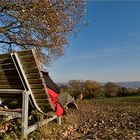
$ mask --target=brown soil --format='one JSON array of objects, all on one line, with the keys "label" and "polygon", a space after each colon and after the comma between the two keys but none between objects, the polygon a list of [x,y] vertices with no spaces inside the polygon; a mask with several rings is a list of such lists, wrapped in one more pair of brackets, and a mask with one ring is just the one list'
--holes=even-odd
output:
[{"label": "brown soil", "polygon": [[71,110],[67,111],[67,115],[64,119],[63,129],[61,131],[60,136],[61,134],[61,139],[74,140],[93,140],[103,140],[140,140],[140,106],[139,104],[135,104],[111,103],[107,103],[95,102],[84,100],[79,103],[78,102],[79,109],[77,110]]},{"label": "brown soil", "polygon": [[[110,102],[110,100],[103,102],[92,100],[83,100],[78,103],[78,110],[74,109],[67,110],[66,113],[67,115],[62,118],[62,125],[60,126],[59,127],[57,123],[49,123],[49,125],[40,128],[29,135],[29,139],[34,140],[89,140],[140,140],[140,102],[126,103],[128,102]],[[1,122],[0,129],[1,138],[4,136],[9,136],[10,132],[10,136],[15,138],[20,139],[20,128],[21,122],[16,121],[12,120],[12,121],[5,122]],[[11,131],[15,133],[12,134]]]}]

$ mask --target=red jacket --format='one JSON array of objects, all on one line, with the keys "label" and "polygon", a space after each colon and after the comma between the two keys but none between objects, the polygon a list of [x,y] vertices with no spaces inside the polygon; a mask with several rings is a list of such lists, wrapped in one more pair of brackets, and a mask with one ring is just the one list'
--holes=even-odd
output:
[{"label": "red jacket", "polygon": [[50,96],[53,107],[54,106],[56,113],[58,117],[63,115],[64,113],[64,111],[57,98],[58,96],[58,94],[51,89],[49,88],[47,88],[48,92],[48,93]]}]

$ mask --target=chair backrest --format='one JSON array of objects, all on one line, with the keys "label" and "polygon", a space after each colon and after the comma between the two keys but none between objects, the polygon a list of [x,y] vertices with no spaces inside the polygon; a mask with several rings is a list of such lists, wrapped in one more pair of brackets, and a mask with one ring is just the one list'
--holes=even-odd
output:
[{"label": "chair backrest", "polygon": [[[50,100],[49,96],[47,92],[47,88],[43,76],[37,63],[37,59],[35,53],[33,49],[30,50],[20,51],[8,54],[4,54],[0,55],[0,90],[8,87],[10,89],[22,89],[30,92],[30,99],[34,107],[36,107],[39,111],[47,113],[51,106],[52,106]],[[11,97],[11,94],[8,94],[7,92],[6,96]],[[5,85],[1,85],[4,81]],[[0,96],[2,95],[1,93]]]},{"label": "chair backrest", "polygon": [[18,76],[17,71],[11,56],[10,54],[1,54],[0,57],[0,89],[23,89],[19,75]]},{"label": "chair backrest", "polygon": [[[16,92],[13,91],[19,90],[23,90],[24,88],[22,84],[21,80],[18,74],[17,70],[13,61],[10,53],[8,54],[1,54],[0,57],[0,90],[2,90],[4,91],[0,93],[0,98],[5,99],[9,101],[10,100],[14,100],[12,99],[18,98],[18,99],[22,97],[22,95]],[[9,92],[7,91],[11,91],[11,93]],[[6,91],[8,92],[3,92]],[[10,97],[9,95],[10,93]]]}]

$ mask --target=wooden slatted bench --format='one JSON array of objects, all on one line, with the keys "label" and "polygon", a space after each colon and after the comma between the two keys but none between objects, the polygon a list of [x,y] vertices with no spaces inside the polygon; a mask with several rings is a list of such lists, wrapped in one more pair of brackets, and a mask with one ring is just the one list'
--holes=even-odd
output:
[{"label": "wooden slatted bench", "polygon": [[[1,54],[0,57],[0,99],[3,100],[7,99],[10,103],[13,99],[17,99],[22,109],[21,113],[17,112],[5,111],[0,111],[0,115],[14,115],[22,118],[22,132],[23,138],[27,138],[27,135],[31,132],[35,130],[38,126],[43,125],[55,119],[57,119],[57,116],[55,115],[40,122],[34,124],[30,126],[28,126],[28,119],[29,103],[31,104],[33,108],[37,109],[39,112],[47,114],[50,110],[52,108],[54,109],[50,101],[49,94],[48,95],[46,84],[40,69],[37,63],[37,59],[35,53],[33,49],[30,50],[20,51],[12,53],[5,54]],[[61,118],[58,118],[59,122],[59,125],[61,122]]]}]

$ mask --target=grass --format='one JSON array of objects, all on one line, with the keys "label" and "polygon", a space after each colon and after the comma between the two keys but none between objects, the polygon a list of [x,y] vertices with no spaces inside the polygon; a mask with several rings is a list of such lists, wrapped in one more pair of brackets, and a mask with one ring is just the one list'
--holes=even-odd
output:
[{"label": "grass", "polygon": [[105,103],[111,104],[109,103],[118,104],[118,103],[121,104],[119,103],[125,104],[129,104],[140,105],[140,95],[135,95],[137,96],[131,96],[117,97],[102,97],[95,99],[90,99],[89,101],[95,102],[98,103],[96,102],[100,103],[104,103],[107,104]]}]

